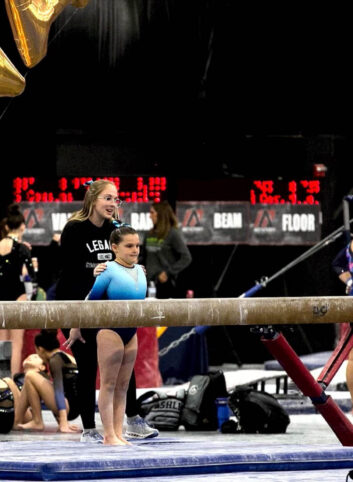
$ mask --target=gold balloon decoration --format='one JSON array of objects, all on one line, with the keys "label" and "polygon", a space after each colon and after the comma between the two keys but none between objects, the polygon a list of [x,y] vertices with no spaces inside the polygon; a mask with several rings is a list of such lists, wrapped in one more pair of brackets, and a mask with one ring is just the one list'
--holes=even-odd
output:
[{"label": "gold balloon decoration", "polygon": [[18,50],[24,63],[27,67],[32,67],[38,64],[45,56],[47,52],[48,40],[50,28],[54,21],[67,5],[72,4],[76,7],[81,8],[87,5],[90,0],[5,0],[6,8],[14,39]]},{"label": "gold balloon decoration", "polygon": [[22,93],[25,87],[25,79],[17,70],[8,58],[2,49],[0,47],[0,97],[13,97],[18,95]]},{"label": "gold balloon decoration", "polygon": [[[6,9],[14,38],[18,50],[24,63],[28,67],[32,67],[39,63],[47,53],[49,32],[52,23],[67,5],[71,4],[76,8],[83,8],[88,5],[90,0],[5,0]],[[11,97],[16,96],[22,93],[25,87],[25,79],[17,70],[0,47],[0,97],[6,96]]]}]

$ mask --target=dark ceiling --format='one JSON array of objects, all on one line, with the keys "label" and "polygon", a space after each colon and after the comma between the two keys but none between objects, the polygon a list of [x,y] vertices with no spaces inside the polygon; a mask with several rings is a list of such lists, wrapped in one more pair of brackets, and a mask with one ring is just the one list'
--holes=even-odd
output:
[{"label": "dark ceiling", "polygon": [[[163,169],[177,174],[179,168],[191,175],[204,175],[206,162],[213,165],[215,175],[231,174],[247,175],[264,165],[289,169],[307,163],[308,140],[319,137],[339,139],[350,137],[349,119],[352,111],[351,87],[352,83],[348,12],[333,10],[333,6],[314,11],[294,5],[283,7],[268,4],[246,7],[230,0],[91,0],[87,7],[77,10],[69,5],[52,25],[47,56],[33,70],[25,68],[16,50],[3,3],[0,12],[0,46],[27,80],[25,92],[15,99],[0,98],[1,128],[4,144],[11,153],[9,169],[33,172],[45,166],[51,174],[64,169],[68,162],[59,158],[66,152],[69,157],[70,146],[82,145],[83,152],[103,152],[98,146],[119,151],[125,171]],[[84,157],[75,164],[85,164]]]}]

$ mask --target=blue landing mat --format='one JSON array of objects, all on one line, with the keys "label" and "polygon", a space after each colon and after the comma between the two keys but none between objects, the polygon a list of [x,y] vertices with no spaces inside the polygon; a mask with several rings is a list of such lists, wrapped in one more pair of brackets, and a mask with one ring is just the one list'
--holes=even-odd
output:
[{"label": "blue landing mat", "polygon": [[[199,482],[204,482],[205,480],[211,482],[261,482],[345,482],[349,469],[340,469],[338,470],[324,470],[293,471],[263,472],[244,472],[224,474],[214,474],[192,475],[179,476],[157,477],[153,477],[153,479],[139,478],[110,478],[105,480],[112,482]],[[102,479],[90,479],[90,482],[102,482]],[[23,478],[16,482],[26,482]],[[13,482],[7,479],[0,482]],[[77,482],[73,480],[68,480],[65,482]]]},{"label": "blue landing mat", "polygon": [[[300,396],[291,398],[289,396],[285,398],[278,398],[278,400],[287,412],[289,415],[300,414],[313,414],[318,412],[315,407],[309,398],[304,396],[300,397]],[[344,413],[349,413],[352,409],[352,402],[348,391],[347,395],[343,392],[334,392],[325,392],[330,395],[331,395],[337,405]],[[342,397],[338,397],[339,394],[342,394]]]},{"label": "blue landing mat", "polygon": [[[330,357],[333,351],[323,351],[325,352],[320,352],[299,356],[300,359],[308,370],[313,370],[322,367],[324,367],[326,363]],[[280,363],[276,360],[269,360],[264,362],[264,370],[284,370]]]},{"label": "blue landing mat", "polygon": [[85,444],[84,446],[79,442],[48,441],[36,442],[1,442],[0,480],[20,480],[24,481],[61,480],[69,481],[148,477],[213,474],[244,472],[299,471],[347,469],[347,474],[353,464],[353,447],[343,447],[339,445],[309,445],[250,444],[219,441],[213,441],[211,435],[209,441],[192,441],[163,438],[135,442],[132,446],[118,447]]}]

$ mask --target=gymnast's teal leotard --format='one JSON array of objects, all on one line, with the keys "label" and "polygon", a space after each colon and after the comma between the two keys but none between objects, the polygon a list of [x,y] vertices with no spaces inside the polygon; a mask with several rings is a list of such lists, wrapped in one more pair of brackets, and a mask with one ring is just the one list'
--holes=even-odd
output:
[{"label": "gymnast's teal leotard", "polygon": [[[97,277],[91,291],[88,296],[88,300],[97,300],[107,298],[111,300],[120,300],[145,299],[146,295],[147,287],[146,277],[143,268],[137,264],[130,268],[123,266],[115,261],[107,262],[107,269]],[[125,344],[127,344],[136,332],[136,328],[109,328],[119,334]]]}]

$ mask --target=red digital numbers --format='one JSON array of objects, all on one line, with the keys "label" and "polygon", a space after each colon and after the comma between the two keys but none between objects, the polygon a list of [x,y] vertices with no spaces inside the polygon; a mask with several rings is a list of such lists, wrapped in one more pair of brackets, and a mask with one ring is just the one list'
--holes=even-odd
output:
[{"label": "red digital numbers", "polygon": [[[251,204],[306,204],[311,205],[320,203],[320,180],[261,180],[247,180],[245,195],[247,195]],[[45,180],[32,177],[16,177],[13,181],[13,195],[14,202],[66,202],[83,201],[85,190],[84,184],[93,178],[89,177],[61,177],[57,179]],[[159,202],[167,198],[167,178],[160,176],[139,176],[135,177],[103,177],[116,185],[120,199],[127,203],[134,202]]]},{"label": "red digital numbers", "polygon": [[319,204],[318,195],[321,189],[319,180],[280,181],[266,180],[254,180],[250,192],[250,203],[253,204],[298,204]]},{"label": "red digital numbers", "polygon": [[[39,180],[34,177],[18,177],[13,180],[13,186],[14,202],[66,202],[81,201],[84,196],[84,184],[93,178],[90,177],[76,177],[72,178],[62,177],[54,181],[47,181]],[[165,198],[167,191],[167,181],[166,177],[153,176],[147,177],[140,176],[135,178],[105,177],[96,179],[106,179],[114,183],[118,191],[119,198],[126,202],[159,202]]]}]

